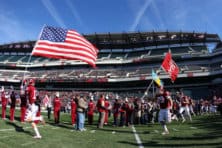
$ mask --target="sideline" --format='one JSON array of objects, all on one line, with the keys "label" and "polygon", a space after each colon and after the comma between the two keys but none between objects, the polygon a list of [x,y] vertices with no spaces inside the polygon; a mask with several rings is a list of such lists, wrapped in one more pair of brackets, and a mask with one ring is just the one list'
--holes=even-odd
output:
[{"label": "sideline", "polygon": [[138,135],[134,126],[132,126],[132,129],[136,140],[139,147],[140,148],[144,148],[144,147],[141,140],[140,141],[139,135]]}]

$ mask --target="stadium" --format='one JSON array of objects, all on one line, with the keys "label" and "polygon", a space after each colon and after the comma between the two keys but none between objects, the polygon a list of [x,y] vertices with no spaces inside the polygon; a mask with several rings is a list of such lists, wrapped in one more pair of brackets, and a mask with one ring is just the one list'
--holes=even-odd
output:
[{"label": "stadium", "polygon": [[[215,34],[196,32],[168,32],[153,32],[130,32],[116,33],[96,34],[82,35],[99,49],[98,57],[96,63],[96,68],[91,67],[85,63],[80,61],[60,60],[34,56],[30,56],[36,41],[27,41],[0,45],[0,80],[2,85],[7,86],[14,85],[18,90],[24,76],[27,78],[35,78],[38,90],[85,91],[101,91],[124,92],[133,92],[137,94],[142,95],[152,80],[151,73],[152,69],[156,71],[161,79],[164,83],[164,87],[174,92],[183,89],[183,91],[194,98],[209,97],[217,93],[221,94],[220,90],[222,85],[221,73],[222,75],[222,44],[219,36]],[[173,58],[180,69],[178,77],[173,84],[169,77],[160,67],[165,55],[170,49]],[[154,91],[155,86],[151,87],[150,92]]]}]

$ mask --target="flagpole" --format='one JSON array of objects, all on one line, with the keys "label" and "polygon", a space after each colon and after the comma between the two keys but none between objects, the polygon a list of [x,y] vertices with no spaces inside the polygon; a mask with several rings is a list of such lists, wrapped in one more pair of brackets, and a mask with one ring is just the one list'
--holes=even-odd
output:
[{"label": "flagpole", "polygon": [[154,99],[154,88],[155,90],[154,86],[155,88],[154,84],[153,82],[152,87],[152,94]]},{"label": "flagpole", "polygon": [[[144,94],[141,98],[141,100],[144,99],[145,96],[148,95],[148,92],[150,88],[153,83],[154,79],[153,81],[153,77],[152,80],[148,87],[147,88]],[[166,71],[165,72],[167,71],[163,68],[162,63],[161,65],[158,70],[158,71],[162,69]],[[169,47],[168,53],[172,54],[171,53],[171,51]],[[176,63],[174,61],[174,64],[178,67]],[[154,95],[154,87],[153,89],[153,97]],[[166,59],[166,54],[165,57]],[[172,57],[171,56],[171,58],[172,58]],[[172,79],[171,78],[171,80],[172,80]],[[174,83],[174,82],[173,81],[173,83]]]},{"label": "flagpole", "polygon": [[[146,95],[148,95],[148,93],[149,90],[153,83],[153,78],[146,90],[144,94],[141,98],[142,101]],[[146,93],[147,93],[147,94],[146,94]]]},{"label": "flagpole", "polygon": [[[148,95],[148,93],[148,92],[152,85],[154,81],[153,78],[152,80],[146,89],[143,96],[141,98],[142,101],[146,95]],[[161,66],[157,69],[160,70],[161,70],[162,66]],[[154,96],[154,93],[153,94]],[[146,93],[147,93],[147,94],[146,94]]]},{"label": "flagpole", "polygon": [[[26,72],[28,68],[28,64],[29,66],[31,64],[31,60],[33,49],[31,53],[29,56],[28,62],[25,66],[25,70],[23,75],[22,84],[20,85],[23,85],[23,80],[24,82],[25,78],[27,72]],[[46,25],[47,24],[44,24],[39,34],[36,42],[35,41],[34,49],[36,45],[38,40],[40,39],[42,33],[44,28]]]}]

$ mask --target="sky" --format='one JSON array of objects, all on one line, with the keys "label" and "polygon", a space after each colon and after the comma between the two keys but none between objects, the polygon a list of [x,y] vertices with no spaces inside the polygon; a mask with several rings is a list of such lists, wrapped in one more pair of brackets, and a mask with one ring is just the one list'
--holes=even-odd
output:
[{"label": "sky", "polygon": [[145,31],[147,32],[152,31],[183,31],[215,33],[222,37],[222,0],[0,0],[0,44],[2,44],[32,40],[37,40],[43,26],[47,25],[69,29],[74,29],[81,34],[108,33],[113,33]]}]

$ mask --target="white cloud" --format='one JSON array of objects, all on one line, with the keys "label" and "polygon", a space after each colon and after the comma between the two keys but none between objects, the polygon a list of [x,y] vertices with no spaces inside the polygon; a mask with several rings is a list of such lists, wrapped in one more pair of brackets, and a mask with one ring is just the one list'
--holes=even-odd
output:
[{"label": "white cloud", "polygon": [[78,23],[76,24],[78,24],[82,27],[86,29],[88,29],[87,26],[86,27],[82,20],[79,14],[79,13],[76,8],[74,4],[72,3],[73,1],[72,2],[69,0],[65,0],[65,2],[66,2],[68,7],[69,7],[72,14],[75,20],[74,21]]},{"label": "white cloud", "polygon": [[137,13],[133,23],[130,28],[130,31],[135,31],[136,27],[137,27],[141,20],[141,19],[146,11],[147,9],[150,5],[153,0],[147,0],[144,2],[146,3],[142,5],[142,6]]},{"label": "white cloud", "polygon": [[41,0],[44,6],[48,11],[50,14],[58,24],[59,25],[61,26],[59,27],[67,28],[64,22],[58,13],[52,2],[49,0]]},{"label": "white cloud", "polygon": [[[8,12],[3,10],[0,13],[0,25],[1,23],[0,32],[0,43],[2,44],[12,42],[16,42],[21,41],[28,40],[32,39],[36,37],[34,32],[30,29],[26,27],[25,28],[22,22],[17,20],[15,15],[11,12]],[[2,12],[4,11],[4,13]]]},{"label": "white cloud", "polygon": [[156,5],[155,1],[152,1],[152,7],[154,11],[154,14],[158,21],[158,24],[160,24],[158,28],[160,29],[160,28],[164,29],[165,27],[165,25],[162,18],[161,14],[159,10],[159,7],[156,7],[159,5]]},{"label": "white cloud", "polygon": [[79,24],[83,24],[83,23],[80,17],[78,12],[77,11],[77,10],[73,4],[70,0],[65,0],[65,2],[66,2],[68,7],[70,8],[71,12],[75,19]]}]

